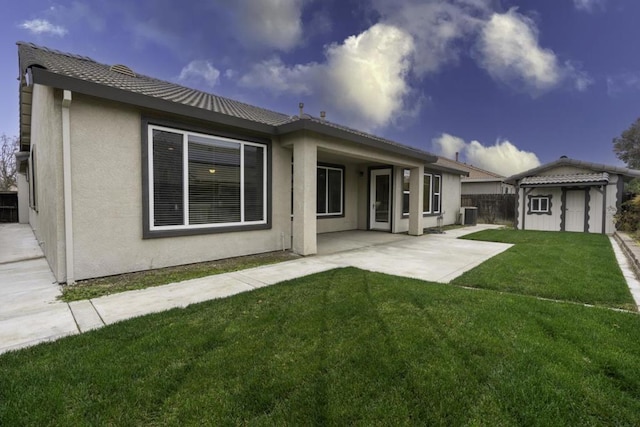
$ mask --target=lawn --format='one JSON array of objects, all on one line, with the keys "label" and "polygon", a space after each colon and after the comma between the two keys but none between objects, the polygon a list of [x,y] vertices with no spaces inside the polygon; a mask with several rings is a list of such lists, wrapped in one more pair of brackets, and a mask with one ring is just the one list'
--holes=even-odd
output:
[{"label": "lawn", "polygon": [[583,233],[570,233],[500,229],[480,231],[462,238],[466,239],[510,243],[515,246],[471,270],[454,280],[453,284],[543,297],[547,298],[614,307],[632,310],[636,308],[625,280],[618,265],[608,237],[604,235]]},{"label": "lawn", "polygon": [[429,283],[348,268],[313,275],[224,299],[134,319],[88,333],[0,356],[0,425],[324,425],[637,425],[640,415],[640,316],[633,313],[547,301],[529,297]]}]

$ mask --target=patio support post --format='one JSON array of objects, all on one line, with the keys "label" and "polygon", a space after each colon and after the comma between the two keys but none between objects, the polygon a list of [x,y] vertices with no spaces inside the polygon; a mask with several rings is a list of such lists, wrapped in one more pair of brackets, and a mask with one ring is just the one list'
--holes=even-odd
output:
[{"label": "patio support post", "polygon": [[410,190],[409,201],[409,235],[419,236],[423,234],[423,210],[424,166],[415,167],[410,169],[410,182],[409,186]]},{"label": "patio support post", "polygon": [[317,145],[306,137],[293,144],[294,169],[293,186],[293,239],[292,246],[295,253],[302,255],[311,255],[317,253],[316,193],[317,189]]}]

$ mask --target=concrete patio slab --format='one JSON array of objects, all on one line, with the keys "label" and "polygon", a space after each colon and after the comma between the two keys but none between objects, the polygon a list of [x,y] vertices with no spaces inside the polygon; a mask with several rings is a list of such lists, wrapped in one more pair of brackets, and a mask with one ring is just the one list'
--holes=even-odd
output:
[{"label": "concrete patio slab", "polygon": [[253,290],[253,287],[225,274],[196,279],[155,287],[115,294],[90,300],[105,324],[111,324],[126,319],[179,307],[212,299],[227,297],[245,291]]},{"label": "concrete patio slab", "polygon": [[0,224],[0,264],[14,262],[18,261],[43,257],[42,251],[35,237],[31,228],[28,224],[17,224],[11,223],[9,224]]}]

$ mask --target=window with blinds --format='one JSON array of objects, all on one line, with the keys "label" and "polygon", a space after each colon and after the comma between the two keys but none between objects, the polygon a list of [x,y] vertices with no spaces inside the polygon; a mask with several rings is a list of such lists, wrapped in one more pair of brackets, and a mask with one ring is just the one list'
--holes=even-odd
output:
[{"label": "window with blinds", "polygon": [[149,125],[149,164],[150,230],[166,230],[266,223],[266,170],[266,146],[262,144]]}]

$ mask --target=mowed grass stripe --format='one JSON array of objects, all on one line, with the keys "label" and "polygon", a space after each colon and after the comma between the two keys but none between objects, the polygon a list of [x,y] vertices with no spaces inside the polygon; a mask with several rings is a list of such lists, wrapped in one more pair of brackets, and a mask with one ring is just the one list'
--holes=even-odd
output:
[{"label": "mowed grass stripe", "polygon": [[370,425],[426,424],[441,425],[634,425],[640,417],[640,317],[634,314],[540,301],[527,297],[469,290],[348,268],[322,273],[228,298],[134,319],[85,334],[0,356],[0,425],[76,425],[99,424],[131,425],[234,424],[265,425],[355,424]]}]

